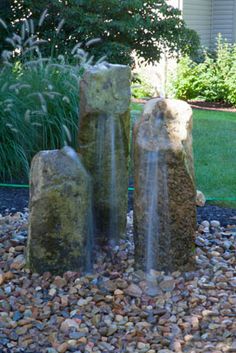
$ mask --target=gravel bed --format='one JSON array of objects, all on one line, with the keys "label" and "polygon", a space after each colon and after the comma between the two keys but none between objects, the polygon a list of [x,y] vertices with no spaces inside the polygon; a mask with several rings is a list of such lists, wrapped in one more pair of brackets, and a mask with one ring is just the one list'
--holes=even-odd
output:
[{"label": "gravel bed", "polygon": [[236,227],[223,227],[216,221],[211,222],[205,221],[198,228],[195,239],[196,247],[194,258],[195,268],[182,273],[178,271],[167,275],[162,272],[152,271],[147,275],[143,272],[134,270],[132,231],[132,211],[128,215],[127,240],[122,242],[115,248],[99,253],[92,274],[85,275],[75,272],[67,272],[62,276],[52,276],[49,272],[42,275],[34,274],[25,268],[25,247],[26,243],[28,214],[18,212],[11,216],[0,217],[0,352],[49,353],[90,352],[105,353],[109,352],[120,353],[170,353],[175,352],[210,353],[236,352],[236,256]]}]

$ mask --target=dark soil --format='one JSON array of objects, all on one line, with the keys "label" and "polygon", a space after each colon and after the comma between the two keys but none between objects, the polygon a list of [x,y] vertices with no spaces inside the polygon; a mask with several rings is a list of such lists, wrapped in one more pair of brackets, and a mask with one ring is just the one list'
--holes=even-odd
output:
[{"label": "dark soil", "polygon": [[[203,207],[197,207],[197,220],[198,224],[205,220],[211,221],[214,220],[218,220],[221,224],[221,225],[225,227],[228,225],[236,225],[236,209],[229,208],[212,205],[208,203]],[[129,190],[129,210],[133,210],[133,192]]]},{"label": "dark soil", "polygon": [[210,110],[218,111],[233,112],[235,113],[236,111],[236,107],[234,107],[229,104],[222,102],[214,102],[196,101],[188,101],[188,102],[191,106],[193,109]]},{"label": "dark soil", "polygon": [[[25,188],[18,188],[0,187],[0,213],[4,215],[5,214],[18,212],[24,212],[28,206],[29,194],[29,189]],[[219,207],[214,205],[206,204],[205,207],[197,207],[197,219],[199,224],[204,220],[216,220],[220,221],[222,226],[232,225],[236,225],[236,209]],[[133,210],[133,192],[129,190],[129,210]]]},{"label": "dark soil", "polygon": [[197,207],[197,217],[198,223],[200,223],[204,220],[209,220],[207,221],[216,220],[220,221],[221,225],[225,227],[228,225],[236,225],[236,209],[219,207],[214,205],[211,205],[207,203],[204,207]]},{"label": "dark soil", "polygon": [[27,188],[16,188],[4,187],[0,187],[0,213],[3,214],[9,213],[13,213],[18,211],[23,212],[28,205],[29,195],[29,189]]},{"label": "dark soil", "polygon": [[[222,102],[213,102],[199,101],[195,100],[193,101],[188,101],[189,105],[190,104],[193,109],[210,110],[219,111],[232,112],[236,112],[236,107],[232,106],[229,104]],[[145,99],[132,99],[132,101],[136,103],[144,104],[149,100]],[[160,98],[158,97],[153,97],[156,98]]]}]

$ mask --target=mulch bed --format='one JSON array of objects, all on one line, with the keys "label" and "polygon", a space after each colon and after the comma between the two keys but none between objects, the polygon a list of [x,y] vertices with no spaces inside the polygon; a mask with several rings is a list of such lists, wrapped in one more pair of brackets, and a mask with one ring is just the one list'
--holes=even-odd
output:
[{"label": "mulch bed", "polygon": [[234,107],[226,103],[220,102],[214,102],[196,101],[188,101],[188,102],[191,106],[193,109],[208,110],[219,111],[232,112],[236,112],[236,107]]},{"label": "mulch bed", "polygon": [[[191,105],[191,107],[194,109],[207,110],[219,111],[232,112],[236,112],[236,107],[234,107],[229,104],[222,102],[215,102],[197,101],[196,100],[192,101],[191,100],[187,102]],[[148,101],[144,99],[132,99],[132,102],[137,103],[144,104]],[[156,98],[160,98],[158,97],[153,97]]]},{"label": "mulch bed", "polygon": [[[13,214],[16,212],[24,212],[28,206],[29,194],[29,189],[18,188],[0,187],[0,213],[4,215],[7,214]],[[207,204],[203,207],[197,207],[197,219],[199,224],[205,220],[211,221],[212,220],[217,220],[224,226],[236,224],[236,209],[219,207],[213,205]],[[133,192],[129,190],[129,210],[133,210]]]},{"label": "mulch bed", "polygon": [[23,212],[26,207],[28,207],[29,193],[29,189],[27,188],[16,188],[4,187],[0,187],[0,212],[1,214],[12,213],[19,211],[19,212]]}]

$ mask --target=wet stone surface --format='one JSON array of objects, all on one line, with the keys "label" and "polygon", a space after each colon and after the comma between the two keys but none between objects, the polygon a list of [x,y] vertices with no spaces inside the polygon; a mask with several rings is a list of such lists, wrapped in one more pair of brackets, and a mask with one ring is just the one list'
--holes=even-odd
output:
[{"label": "wet stone surface", "polygon": [[196,234],[195,269],[184,273],[178,271],[168,274],[152,270],[148,275],[134,269],[132,229],[132,211],[128,216],[127,240],[114,249],[109,249],[110,256],[105,252],[100,252],[94,267],[94,273],[84,276],[76,272],[67,272],[60,276],[52,276],[48,271],[40,275],[31,272],[24,267],[28,216],[27,212],[0,218],[0,352],[13,353],[21,352],[28,353],[111,352],[168,353],[177,352],[206,353],[235,352],[236,342],[236,257],[236,226],[224,228],[215,223],[205,222],[199,225]]},{"label": "wet stone surface", "polygon": [[134,227],[135,257],[137,265],[144,270],[154,269],[173,271],[190,263],[194,241],[193,237],[196,223],[196,192],[194,178],[194,172],[192,148],[192,109],[185,101],[158,98],[149,100],[145,105],[142,118],[134,127]]}]

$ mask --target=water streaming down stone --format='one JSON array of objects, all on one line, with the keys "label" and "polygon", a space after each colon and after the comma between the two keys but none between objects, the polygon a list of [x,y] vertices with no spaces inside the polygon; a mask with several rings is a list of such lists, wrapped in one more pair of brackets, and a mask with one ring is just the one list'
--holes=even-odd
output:
[{"label": "water streaming down stone", "polygon": [[42,151],[37,154],[32,161],[30,179],[31,186],[30,193],[30,214],[29,231],[27,249],[27,262],[31,270],[41,273],[48,271],[58,274],[68,271],[91,271],[92,266],[93,236],[92,201],[92,194],[91,179],[80,160],[76,152],[72,149],[65,146],[62,150]]},{"label": "water streaming down stone", "polygon": [[136,264],[145,270],[158,269],[169,271],[186,264],[190,261],[194,244],[193,239],[196,223],[195,198],[195,191],[193,167],[191,131],[192,125],[192,116],[191,109],[185,102],[173,100],[153,99],[146,104],[141,122],[136,125],[134,131],[134,170],[135,182],[134,205],[134,232]]},{"label": "water streaming down stone", "polygon": [[93,182],[94,210],[97,239],[99,243],[117,242],[125,233],[126,223],[128,176],[129,138],[129,132],[130,116],[129,112],[130,94],[130,70],[127,66],[118,65],[102,64],[90,69],[85,73],[81,82],[80,97],[80,106],[79,149],[86,167],[92,177]]},{"label": "water streaming down stone", "polygon": [[[161,166],[159,162],[160,159],[158,150],[155,152],[148,152],[147,158],[146,173],[146,177],[144,181],[144,192],[146,196],[147,200],[148,208],[147,214],[146,225],[147,234],[146,239],[146,252],[145,256],[146,270],[148,272],[152,269],[157,268],[159,263],[161,262],[160,253],[161,252],[160,235],[161,230],[160,217],[156,217],[162,213],[166,216],[166,222],[162,225],[166,228],[164,229],[165,236],[165,246],[168,246],[168,241],[170,237],[169,231],[168,206],[169,202],[168,198],[167,177],[167,172],[166,163],[164,159]],[[153,183],[154,180],[159,180],[163,181]],[[162,198],[161,208],[160,206],[160,198]],[[163,159],[165,158],[163,155]]]},{"label": "water streaming down stone", "polygon": [[[117,192],[117,188],[116,186],[118,182],[118,180],[116,180],[117,172],[117,165],[118,163],[115,148],[115,142],[117,138],[116,133],[114,117],[112,116],[110,119],[110,141],[111,155],[110,153],[111,161],[111,167],[110,186],[109,184],[110,192],[110,221],[109,228],[110,240],[115,242],[116,243],[117,243],[119,239],[118,228],[118,206],[117,202],[118,198]],[[122,138],[120,141],[121,145],[123,145]],[[122,147],[121,152],[121,154],[123,149]],[[119,125],[118,123],[118,127],[119,129]]]}]

